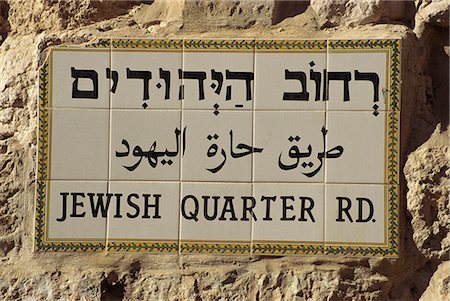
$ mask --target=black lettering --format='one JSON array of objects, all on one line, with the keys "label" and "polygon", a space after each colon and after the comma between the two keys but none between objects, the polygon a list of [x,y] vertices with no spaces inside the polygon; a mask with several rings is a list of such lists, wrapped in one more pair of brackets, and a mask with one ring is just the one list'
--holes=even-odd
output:
[{"label": "black lettering", "polygon": [[293,196],[281,196],[282,202],[282,218],[279,220],[295,220],[295,215],[291,216],[292,217],[287,217],[287,214],[288,210],[291,211],[295,210],[294,209],[293,205],[288,206],[287,203],[288,200],[292,201],[296,201],[295,200]]},{"label": "black lettering", "polygon": [[[178,69],[179,80],[180,79],[193,79],[198,80],[199,96],[199,100],[201,100],[205,99],[204,92],[204,81],[206,78],[206,72],[202,71],[184,71],[180,69]],[[182,99],[182,93],[180,88],[180,99]]]},{"label": "black lettering", "polygon": [[[373,204],[371,200],[366,198],[356,198],[358,202],[358,217],[356,220],[356,222],[364,223],[369,221],[373,216],[374,212],[374,208]],[[367,217],[365,218],[363,218],[363,203],[365,203],[368,205],[369,209],[369,213]]]},{"label": "black lettering", "polygon": [[[104,194],[102,193],[96,193],[98,194],[92,193],[87,193],[88,196],[90,200],[91,209],[93,217],[97,217],[100,209],[102,217],[106,217],[107,215],[108,210],[112,194],[106,194],[107,198],[106,205],[104,204],[103,199]],[[97,203],[94,202],[94,196],[97,195]]]},{"label": "black lettering", "polygon": [[[342,215],[343,211],[346,214],[350,222],[353,222],[353,220],[351,216],[350,215],[349,211],[351,207],[351,201],[349,198],[343,197],[338,197],[336,198],[338,201],[338,219],[336,219],[336,221],[343,222],[345,222],[345,220]],[[346,207],[343,207],[343,201],[347,202],[346,203]]]},{"label": "black lettering", "polygon": [[[95,70],[91,70],[77,69],[71,66],[71,77],[75,79],[72,85],[72,98],[81,98],[98,99],[98,74]],[[79,78],[86,78],[91,80],[93,84],[93,90],[78,90],[78,82]]]},{"label": "black lettering", "polygon": [[300,81],[301,85],[301,92],[284,92],[283,96],[283,100],[292,101],[300,100],[307,101],[309,100],[309,93],[307,92],[307,88],[306,75],[304,72],[300,71],[290,71],[287,69],[285,69],[285,79],[288,80],[296,80]]},{"label": "black lettering", "polygon": [[[199,207],[198,201],[195,196],[191,195],[186,195],[188,196],[183,197],[181,205],[181,212],[183,217],[187,220],[194,220],[197,222],[198,220],[197,215],[198,217]],[[191,215],[187,215],[186,212],[186,201],[189,200],[190,198],[193,202],[194,207],[194,211],[190,211],[189,214]]]},{"label": "black lettering", "polygon": [[343,81],[343,87],[344,91],[343,100],[345,102],[350,100],[349,89],[349,82],[351,79],[351,73],[349,72],[327,72],[327,77],[325,82],[323,83],[328,82],[328,86],[325,85],[324,93],[325,97],[324,100],[329,100],[329,81],[334,80],[339,80]]},{"label": "black lettering", "polygon": [[218,200],[221,198],[218,196],[212,196],[213,201],[214,199],[213,206],[213,213],[212,215],[208,215],[208,200],[211,198],[208,196],[202,196],[202,197],[204,201],[204,216],[206,220],[212,220],[216,219],[218,212]]},{"label": "black lettering", "polygon": [[231,218],[228,220],[238,220],[236,217],[234,209],[233,202],[234,197],[226,196],[224,197],[225,201],[221,216],[220,215],[219,220],[226,220],[225,215],[226,213],[230,213],[231,214]]},{"label": "black lettering", "polygon": [[220,72],[218,72],[213,69],[211,71],[211,79],[217,81],[217,86],[216,84],[212,84],[211,86],[214,90],[215,87],[215,91],[214,92],[218,95],[220,95],[223,83],[223,74]]},{"label": "black lettering", "polygon": [[[233,72],[226,69],[226,79],[243,80],[245,80],[246,84],[246,99],[247,101],[252,99],[251,88],[252,87],[251,83],[254,79],[254,73],[252,72]],[[226,100],[230,100],[231,98],[231,86],[227,86],[226,99]]]},{"label": "black lettering", "polygon": [[155,198],[155,203],[153,204],[149,204],[149,199],[151,195],[149,194],[143,194],[144,200],[144,216],[143,214],[142,218],[150,218],[148,211],[149,208],[154,208],[155,213],[154,214],[152,218],[155,219],[160,219],[161,217],[159,214],[159,202],[161,195],[159,194],[153,194],[154,200]]},{"label": "black lettering", "polygon": [[116,218],[122,218],[122,216],[120,212],[121,206],[120,207],[121,203],[121,198],[122,194],[120,193],[118,193],[113,195],[117,196],[116,197],[117,202],[116,203],[116,214],[113,216]]},{"label": "black lettering", "polygon": [[377,74],[368,72],[369,73],[361,72],[357,71],[359,70],[354,70],[355,81],[356,80],[361,81],[363,80],[372,82],[374,91],[373,102],[375,102],[379,101],[379,78]]},{"label": "black lettering", "polygon": [[[242,196],[241,198],[243,201],[243,214],[241,220],[249,220],[249,218],[247,216],[248,213],[251,213],[253,220],[255,220],[256,222],[257,219],[253,211],[253,210],[256,205],[256,201],[254,197],[250,197]],[[250,206],[248,205],[248,201],[252,201],[251,202]]]},{"label": "black lettering", "polygon": [[67,212],[67,196],[70,194],[66,192],[66,193],[63,192],[59,194],[62,196],[62,215],[61,217],[56,219],[56,221],[61,222],[65,220],[66,218]]},{"label": "black lettering", "polygon": [[266,196],[262,196],[261,199],[261,201],[266,201],[266,213],[264,218],[262,219],[265,220],[272,220],[270,206],[270,201],[274,202],[276,200],[276,196],[270,197]]},{"label": "black lettering", "polygon": [[143,81],[143,100],[147,100],[150,98],[149,93],[149,82],[152,78],[152,75],[150,71],[141,71],[131,70],[128,68],[126,68],[127,78],[130,79],[142,79]]},{"label": "black lettering", "polygon": [[77,199],[77,197],[85,197],[85,195],[84,193],[80,193],[74,192],[75,193],[71,193],[71,194],[73,198],[73,202],[72,213],[70,216],[71,217],[83,217],[85,216],[85,212],[81,213],[77,213],[77,207],[79,207],[83,208],[84,206],[83,202],[81,201],[80,203]]},{"label": "black lettering", "polygon": [[[165,95],[164,99],[169,99],[170,97],[170,80],[171,76],[170,71],[166,70],[164,70],[161,68],[159,68],[159,72],[160,78],[164,80],[165,86]],[[156,87],[161,87],[159,86],[158,86]]]},{"label": "black lettering", "polygon": [[[305,212],[307,212],[312,222],[315,222],[315,220],[311,212],[314,207],[314,201],[312,198],[308,197],[300,197],[301,203],[301,211],[300,218],[297,220],[302,221],[307,221],[307,219],[305,217]],[[306,204],[306,200],[307,201],[309,202],[309,206],[307,208]]]},{"label": "black lettering", "polygon": [[320,100],[320,92],[321,78],[321,74],[322,73],[313,71],[313,69],[310,69],[310,79],[314,80],[315,84],[315,90],[316,88],[315,95],[315,101],[316,101]]},{"label": "black lettering", "polygon": [[134,208],[135,212],[136,213],[132,214],[128,212],[127,215],[128,218],[135,218],[139,216],[140,210],[139,206],[132,201],[132,198],[138,199],[139,197],[137,194],[133,193],[129,195],[128,195],[127,199],[127,203],[130,207]]},{"label": "black lettering", "polygon": [[111,71],[110,68],[106,68],[106,76],[108,79],[112,79],[113,83],[113,84],[110,90],[113,93],[115,93],[117,88],[119,76],[117,71]]}]

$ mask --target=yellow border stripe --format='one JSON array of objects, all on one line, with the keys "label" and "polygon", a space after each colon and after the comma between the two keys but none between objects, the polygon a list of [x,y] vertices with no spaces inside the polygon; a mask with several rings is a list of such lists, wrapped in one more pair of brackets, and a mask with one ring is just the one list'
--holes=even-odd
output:
[{"label": "yellow border stripe", "polygon": [[[53,51],[136,51],[239,52],[253,52],[326,53],[328,49],[337,52],[359,51],[370,52],[387,52],[386,67],[386,109],[400,108],[401,56],[401,41],[384,39],[364,40],[302,40],[222,39],[100,39],[94,43],[80,47],[75,47],[64,45],[52,49],[48,58],[48,64],[43,66],[39,73],[40,81],[46,77],[48,83],[40,85],[39,98],[39,143],[44,145],[43,151],[39,146],[36,191],[35,234],[44,236],[35,238],[34,248],[38,251],[100,251],[159,252],[203,253],[288,255],[293,254],[328,254],[358,256],[364,255],[389,257],[398,255],[398,219],[399,197],[398,193],[400,132],[399,124],[400,112],[386,112],[385,137],[385,159],[385,174],[386,184],[384,210],[385,215],[384,244],[360,243],[350,246],[350,243],[336,242],[338,246],[324,246],[322,242],[256,241],[249,242],[201,241],[153,240],[115,239],[110,238],[106,241],[92,240],[61,241],[51,242],[48,237],[48,218],[50,187],[50,178],[52,133]],[[43,224],[45,230],[37,229]],[[50,109],[46,108],[46,103]]]}]

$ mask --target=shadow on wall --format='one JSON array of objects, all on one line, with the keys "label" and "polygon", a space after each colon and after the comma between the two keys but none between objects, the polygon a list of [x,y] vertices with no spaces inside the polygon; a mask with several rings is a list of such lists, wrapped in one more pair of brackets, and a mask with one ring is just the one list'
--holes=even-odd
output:
[{"label": "shadow on wall", "polygon": [[409,27],[412,30],[415,26],[415,15],[417,11],[416,6],[414,1],[405,1],[398,0],[394,1],[389,1],[383,6],[383,10],[381,12],[381,17],[373,23],[380,24],[402,24]]},{"label": "shadow on wall", "polygon": [[403,3],[405,7],[404,8],[404,15],[403,24],[407,26],[412,29],[415,27],[415,15],[417,11],[417,9],[414,1],[404,1]]},{"label": "shadow on wall", "polygon": [[124,14],[128,13],[129,10],[134,7],[141,4],[151,4],[156,0],[126,0],[118,1],[112,6],[110,1],[103,1],[95,0],[90,3],[95,12],[90,17],[91,22],[94,23],[99,21],[111,19]]},{"label": "shadow on wall", "polygon": [[6,38],[6,37],[10,31],[10,24],[8,20],[9,5],[8,3],[4,1],[0,1],[0,45]]},{"label": "shadow on wall", "polygon": [[434,116],[436,117],[438,122],[442,123],[443,127],[449,126],[449,109],[449,81],[450,83],[449,70],[450,67],[449,62],[450,53],[449,44],[449,34],[448,29],[437,27],[427,27],[424,34],[425,42],[429,47],[430,53],[429,51],[428,58],[429,70],[432,81],[432,95],[428,97],[430,106]]},{"label": "shadow on wall", "polygon": [[123,283],[123,279],[119,280],[119,278],[116,272],[113,271],[108,274],[106,278],[103,279],[100,285],[101,294],[99,299],[102,301],[118,301],[123,300],[125,292],[125,284]]},{"label": "shadow on wall", "polygon": [[309,0],[275,0],[272,17],[272,25],[275,25],[287,18],[295,16],[302,13],[306,11],[309,6],[310,2]]},{"label": "shadow on wall", "polygon": [[[412,123],[402,125],[402,132],[409,133],[408,137],[403,141],[405,149],[402,152],[404,159],[403,163],[405,163],[408,155],[428,140],[438,124],[445,130],[450,123],[449,119],[450,109],[449,98],[450,70],[450,64],[449,60],[450,54],[448,29],[430,25],[427,25],[421,34],[419,43],[415,45],[418,49],[416,54],[418,58],[421,56],[425,56],[423,64],[427,64],[419,71],[419,77],[423,82],[424,95],[415,96],[408,91],[402,91],[402,99],[405,104],[410,99],[418,98],[416,106],[401,114],[410,119]],[[403,66],[403,74],[409,70],[408,66]]]}]

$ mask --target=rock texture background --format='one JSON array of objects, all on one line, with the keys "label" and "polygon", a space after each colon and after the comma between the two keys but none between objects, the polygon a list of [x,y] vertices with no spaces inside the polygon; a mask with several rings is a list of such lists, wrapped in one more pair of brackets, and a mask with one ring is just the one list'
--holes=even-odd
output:
[{"label": "rock texture background", "polygon": [[[449,101],[449,0],[388,1],[380,0],[322,0],[300,1],[262,0],[242,1],[195,0],[146,1],[41,0],[2,0],[0,6],[0,300],[426,300],[450,300],[449,224],[450,220],[449,188],[450,184],[448,127]],[[160,256],[141,254],[32,254],[37,103],[38,93],[37,70],[43,59],[42,51],[47,47],[64,43],[83,43],[98,37],[234,37],[299,38],[378,38],[403,37],[402,102],[402,164],[403,168],[401,210],[401,253],[399,259],[323,257],[292,257],[176,256]]]}]

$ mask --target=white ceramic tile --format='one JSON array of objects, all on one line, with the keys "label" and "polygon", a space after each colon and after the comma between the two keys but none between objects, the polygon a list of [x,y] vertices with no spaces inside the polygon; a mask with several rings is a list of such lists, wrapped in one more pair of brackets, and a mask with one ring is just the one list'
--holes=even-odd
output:
[{"label": "white ceramic tile", "polygon": [[181,111],[142,110],[112,110],[111,115],[111,119],[110,180],[144,180],[148,181],[169,180],[179,180],[180,166],[180,157],[183,153],[183,132],[180,126]]},{"label": "white ceramic tile", "polygon": [[221,111],[217,116],[209,111],[185,111],[183,113],[183,129],[186,128],[186,152],[182,159],[182,181],[219,181],[250,182],[252,169],[252,152],[257,150],[249,149],[252,148],[252,112]]},{"label": "white ceramic tile", "polygon": [[326,160],[327,171],[326,178],[326,183],[364,183],[385,184],[385,136],[386,112],[381,112],[376,117],[370,112],[355,112],[327,112],[327,127],[329,130],[327,134],[327,150],[331,154],[340,152],[337,148],[342,147],[342,152],[339,157],[335,158],[329,156]]},{"label": "white ceramic tile", "polygon": [[180,207],[180,244],[233,244],[237,243],[250,244],[251,238],[251,213],[248,211],[244,212],[244,207],[251,203],[252,191],[252,184],[228,183],[197,183],[183,182],[181,190]]},{"label": "white ceramic tile", "polygon": [[47,203],[48,241],[63,241],[67,240],[84,241],[88,241],[92,240],[105,242],[106,233],[107,211],[100,208],[101,204],[105,205],[107,201],[107,181],[65,181],[53,180],[47,182],[49,186],[49,195],[47,199]]},{"label": "white ceramic tile", "polygon": [[326,67],[326,50],[319,52],[256,52],[255,57],[255,108],[258,110],[321,110],[325,110],[325,103],[323,100],[323,92],[325,79],[324,74]]},{"label": "white ceramic tile", "polygon": [[325,223],[325,245],[387,245],[387,209],[386,191],[384,185],[363,185],[341,184],[326,184],[325,201],[326,214]]},{"label": "white ceramic tile", "polygon": [[[49,109],[48,154],[40,154],[40,166],[49,165],[48,180],[39,193],[41,204],[46,204],[44,243],[55,241],[97,242],[101,249],[109,243],[111,250],[194,253],[321,254],[325,252],[348,255],[356,254],[353,247],[380,253],[369,249],[373,246],[395,249],[395,232],[389,234],[386,227],[388,219],[396,217],[396,191],[390,194],[391,210],[388,214],[385,166],[389,165],[391,182],[395,182],[397,164],[396,145],[387,147],[386,113],[389,69],[387,50],[357,48],[368,44],[363,41],[353,43],[358,47],[344,50],[323,49],[323,44],[274,43],[261,51],[255,51],[255,40],[193,40],[166,45],[160,42],[131,40],[116,41],[115,49],[60,48],[52,50],[49,60]],[[150,72],[148,98],[144,92],[144,80],[131,71]],[[255,77],[246,84],[243,75],[229,72],[245,72]],[[398,131],[392,130],[388,139],[396,140]],[[377,90],[369,78],[378,77]],[[346,75],[348,79],[348,101],[345,96]],[[343,41],[342,48],[349,48],[347,41]],[[315,45],[317,52],[307,45]]]},{"label": "white ceramic tile", "polygon": [[377,49],[357,50],[335,50],[328,47],[328,68],[327,72],[328,80],[328,93],[327,110],[362,110],[381,111],[387,109],[389,85],[388,81],[389,68],[388,61],[389,57],[388,50]]},{"label": "white ceramic tile", "polygon": [[50,106],[57,108],[109,108],[109,80],[106,76],[106,69],[110,67],[110,49],[108,49],[54,48],[51,53],[50,74]]},{"label": "white ceramic tile", "polygon": [[49,146],[50,157],[49,161],[50,167],[49,179],[66,180],[108,180],[108,152],[109,130],[109,111],[102,109],[52,109],[49,116],[50,122],[49,128],[50,136]]},{"label": "white ceramic tile", "polygon": [[123,241],[128,240],[156,242],[161,241],[174,241],[178,242],[179,218],[179,182],[133,182],[111,181],[109,184],[109,193],[113,195],[108,213],[108,230],[107,237],[108,241]]},{"label": "white ceramic tile", "polygon": [[[111,53],[112,57],[112,71],[117,72],[118,80],[114,91],[111,92],[111,104],[112,108],[136,109],[161,109],[170,108],[174,109],[181,108],[181,101],[179,97],[179,91],[181,84],[181,80],[178,75],[179,69],[182,69],[182,49],[171,51],[166,51],[151,49],[139,49],[139,51],[128,49],[117,49],[113,48]],[[147,84],[147,91],[143,88]],[[112,81],[112,89],[114,88],[113,83]]]},{"label": "white ceramic tile", "polygon": [[263,149],[262,153],[254,155],[254,181],[259,182],[313,182],[322,183],[324,179],[325,161],[320,158],[319,154],[323,153],[325,148],[323,133],[323,128],[325,124],[325,113],[317,111],[289,112],[285,111],[257,111],[255,114],[255,131],[254,136],[255,146]]},{"label": "white ceramic tile", "polygon": [[[183,56],[183,72],[196,72],[185,75],[183,81],[184,91],[183,109],[202,109],[214,111],[216,105],[221,109],[234,109],[239,110],[250,109],[253,107],[254,93],[254,44],[252,40],[247,40],[251,45],[250,49],[243,47],[231,47],[231,49],[218,49],[207,42],[198,47],[186,46],[186,43],[191,43],[185,41]],[[238,43],[244,40],[215,40],[219,43]],[[185,76],[191,77],[197,76],[202,79],[191,78]]]},{"label": "white ceramic tile", "polygon": [[257,220],[253,222],[253,234],[252,238],[253,244],[270,242],[275,243],[294,243],[323,242],[324,226],[324,184],[296,184],[274,183],[256,183],[254,186],[254,196],[256,203],[254,210]]}]

